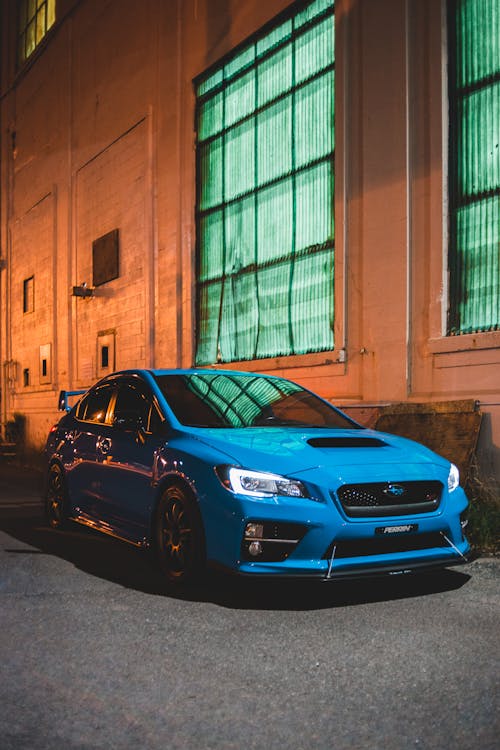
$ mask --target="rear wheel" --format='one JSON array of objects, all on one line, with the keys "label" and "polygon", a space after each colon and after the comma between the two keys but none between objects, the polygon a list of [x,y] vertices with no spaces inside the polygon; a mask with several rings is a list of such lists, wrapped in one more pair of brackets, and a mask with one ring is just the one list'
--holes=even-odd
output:
[{"label": "rear wheel", "polygon": [[67,509],[67,493],[62,469],[58,464],[54,464],[49,468],[47,480],[47,487],[45,501],[45,512],[48,524],[55,529],[61,528],[65,525]]},{"label": "rear wheel", "polygon": [[164,489],[158,505],[156,517],[156,540],[159,562],[167,583],[172,588],[181,589],[197,582],[201,577],[205,564],[204,536],[201,518],[195,499],[187,486],[176,483],[170,485]]}]

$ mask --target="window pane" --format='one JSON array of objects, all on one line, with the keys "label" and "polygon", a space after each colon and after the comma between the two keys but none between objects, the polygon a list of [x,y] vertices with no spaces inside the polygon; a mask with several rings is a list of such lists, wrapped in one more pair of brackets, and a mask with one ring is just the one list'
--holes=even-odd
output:
[{"label": "window pane", "polygon": [[255,181],[254,173],[255,169],[255,135],[254,118],[230,130],[226,136],[225,162],[224,167],[225,176],[224,193],[225,200],[229,201],[253,188]]},{"label": "window pane", "polygon": [[[328,242],[333,244],[334,230],[333,181],[333,162],[326,162],[318,165],[300,174],[297,179],[296,192],[296,247],[298,251]],[[314,216],[314,221],[311,221],[311,216]]]},{"label": "window pane", "polygon": [[296,166],[299,167],[332,153],[334,141],[334,79],[332,74],[325,74],[305,86],[298,91],[296,98],[295,133],[295,152]]},{"label": "window pane", "polygon": [[315,0],[309,5],[303,11],[299,12],[295,18],[295,26],[298,28],[309,22],[332,7],[332,4],[331,0]]},{"label": "window pane", "polygon": [[290,352],[290,289],[291,269],[290,264],[287,259],[281,263],[260,269],[258,277],[259,291],[260,324],[257,356],[266,357],[285,355]]},{"label": "window pane", "polygon": [[257,197],[257,225],[258,247],[258,260],[261,265],[290,255],[290,250],[293,245],[293,182],[290,178],[274,185],[260,192]]},{"label": "window pane", "polygon": [[281,95],[292,87],[292,57],[291,53],[292,45],[288,44],[273,55],[260,63],[257,70],[258,82],[258,106],[261,106]]},{"label": "window pane", "polygon": [[143,428],[147,429],[149,422],[149,414],[151,406],[151,401],[143,390],[134,384],[119,384],[114,411],[114,420],[126,420],[128,421],[141,420]]},{"label": "window pane", "polygon": [[225,269],[226,273],[238,273],[243,269],[255,262],[255,199],[253,195],[246,199],[235,202],[227,207],[225,215],[225,230],[226,254]]},{"label": "window pane", "polygon": [[457,4],[457,85],[461,87],[480,81],[498,71],[498,62],[500,54],[500,9],[497,0],[461,0]]},{"label": "window pane", "polygon": [[295,62],[296,73],[295,74],[297,83],[307,79],[333,63],[334,59],[334,26],[330,17],[328,17],[320,24],[309,29],[298,37],[296,45]]},{"label": "window pane", "polygon": [[47,30],[54,24],[55,20],[55,10],[56,0],[48,0],[47,7]]},{"label": "window pane", "polygon": [[198,309],[197,332],[197,340],[198,344],[197,353],[198,362],[207,363],[214,363],[220,360],[219,351],[220,347],[219,340],[219,334],[221,303],[222,285],[221,281],[216,281],[198,287]]},{"label": "window pane", "polygon": [[223,124],[223,96],[221,91],[219,94],[205,100],[200,106],[199,118],[200,126],[198,134],[200,141],[218,133],[222,130]]},{"label": "window pane", "polygon": [[266,109],[258,115],[257,122],[258,154],[258,184],[263,185],[276,178],[284,176],[292,170],[292,96],[290,95],[276,104]]},{"label": "window pane", "polygon": [[199,148],[199,157],[198,170],[200,182],[201,193],[199,201],[200,207],[203,210],[222,203],[223,197],[222,191],[223,179],[223,159],[222,155],[224,143],[222,138],[218,138]]},{"label": "window pane", "polygon": [[[333,253],[331,248],[327,247],[324,251],[298,257],[294,265],[291,288],[292,302],[291,308],[292,316],[291,320],[294,348],[296,352],[307,352],[311,344],[318,350],[329,348],[333,348],[333,311],[330,290],[333,284]],[[329,327],[324,324],[324,319],[329,320]]]},{"label": "window pane", "polygon": [[211,212],[201,219],[200,224],[200,239],[201,245],[199,275],[201,281],[215,278],[219,276],[223,267],[224,231],[224,215],[222,210]]},{"label": "window pane", "polygon": [[456,218],[457,224],[456,240],[458,253],[456,271],[458,284],[457,297],[461,333],[492,330],[496,328],[500,319],[500,251],[500,199],[497,197],[477,202],[458,210]]},{"label": "window pane", "polygon": [[86,396],[78,408],[78,418],[86,421],[104,423],[106,418],[107,411],[113,390],[113,386],[107,385],[95,389]]},{"label": "window pane", "polygon": [[46,30],[45,23],[45,7],[43,7],[37,12],[36,23],[36,44],[38,45],[43,38],[45,34]]},{"label": "window pane", "polygon": [[255,106],[255,74],[253,69],[248,73],[239,77],[227,87],[225,94],[225,122],[226,128],[251,113]]},{"label": "window pane", "polygon": [[35,26],[35,22],[34,20],[27,25],[26,42],[26,57],[32,54],[34,50],[36,45]]},{"label": "window pane", "polygon": [[267,52],[290,37],[292,33],[292,20],[287,20],[256,42],[256,51],[258,56],[261,57]]},{"label": "window pane", "polygon": [[20,35],[18,42],[18,65],[20,66],[25,61],[26,57],[25,44],[26,46],[26,36],[24,33]]},{"label": "window pane", "polygon": [[463,97],[459,113],[460,124],[458,150],[460,161],[458,174],[459,182],[459,196],[464,197],[491,190],[500,185],[500,160],[498,156],[500,123],[500,80],[495,83]]},{"label": "window pane", "polygon": [[250,45],[248,48],[244,49],[236,55],[225,65],[224,72],[224,77],[227,81],[234,77],[239,73],[253,64],[255,57],[255,50],[254,45]]}]

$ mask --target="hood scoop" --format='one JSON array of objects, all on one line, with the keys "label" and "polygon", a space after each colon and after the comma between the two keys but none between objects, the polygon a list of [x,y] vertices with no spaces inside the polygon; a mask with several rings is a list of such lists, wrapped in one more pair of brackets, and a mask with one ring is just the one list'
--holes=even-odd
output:
[{"label": "hood scoop", "polygon": [[311,438],[306,442],[313,447],[320,448],[374,448],[387,446],[387,443],[380,439],[371,437],[319,437],[315,438]]}]

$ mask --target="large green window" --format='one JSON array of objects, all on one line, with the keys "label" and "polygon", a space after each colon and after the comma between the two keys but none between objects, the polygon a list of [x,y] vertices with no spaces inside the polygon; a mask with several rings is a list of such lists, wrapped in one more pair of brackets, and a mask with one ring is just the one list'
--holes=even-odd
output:
[{"label": "large green window", "polygon": [[450,99],[450,290],[449,334],[459,334],[500,329],[500,34],[500,0],[454,0],[449,3]]},{"label": "large green window", "polygon": [[334,123],[334,31],[333,0],[317,0],[300,6],[293,16],[283,16],[196,81],[197,109],[197,364],[209,364],[333,349],[333,256],[334,252],[333,185]]}]

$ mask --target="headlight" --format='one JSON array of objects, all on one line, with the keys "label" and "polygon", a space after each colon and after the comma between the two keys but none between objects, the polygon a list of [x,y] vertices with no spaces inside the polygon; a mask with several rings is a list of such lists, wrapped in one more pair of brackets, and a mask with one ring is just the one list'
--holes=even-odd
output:
[{"label": "headlight", "polygon": [[448,478],[448,491],[451,492],[455,490],[459,485],[460,480],[459,471],[457,467],[452,463],[450,467]]},{"label": "headlight", "polygon": [[232,492],[260,498],[276,496],[299,497],[307,498],[309,495],[304,485],[299,481],[274,474],[249,470],[231,466],[217,467],[217,474],[225,487]]}]

